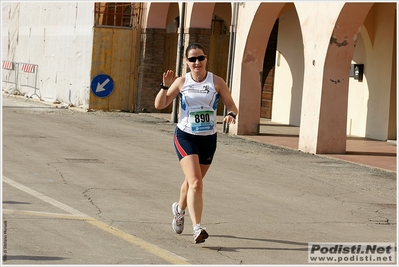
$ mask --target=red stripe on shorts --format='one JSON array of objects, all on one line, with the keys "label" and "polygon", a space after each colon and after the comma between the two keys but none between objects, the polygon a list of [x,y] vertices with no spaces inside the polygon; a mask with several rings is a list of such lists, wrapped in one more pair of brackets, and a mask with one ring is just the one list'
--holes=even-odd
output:
[{"label": "red stripe on shorts", "polygon": [[180,145],[177,138],[176,133],[174,136],[174,142],[177,149],[181,156],[183,157],[187,156],[187,154],[184,150]]}]

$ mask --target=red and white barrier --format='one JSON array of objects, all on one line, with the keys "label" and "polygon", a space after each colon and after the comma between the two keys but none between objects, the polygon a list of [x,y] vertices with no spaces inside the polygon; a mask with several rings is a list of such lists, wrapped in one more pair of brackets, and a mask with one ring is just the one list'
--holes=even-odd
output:
[{"label": "red and white barrier", "polygon": [[21,70],[25,72],[34,73],[35,71],[35,67],[36,65],[22,63],[21,66]]},{"label": "red and white barrier", "polygon": [[2,61],[2,69],[4,69],[4,71],[2,71],[2,86],[3,88],[3,84],[12,84],[10,85],[5,86],[6,90],[11,89],[12,87],[12,89],[8,96],[12,94],[15,91],[21,92],[17,89],[19,88],[18,82],[19,66],[17,62],[9,61]]},{"label": "red and white barrier", "polygon": [[13,84],[13,89],[8,96],[12,94],[15,90],[22,94],[19,89],[23,87],[28,87],[34,89],[34,93],[28,96],[27,100],[35,95],[40,99],[42,98],[36,93],[39,89],[37,86],[38,76],[38,64],[25,63],[9,61],[2,61],[2,68],[9,71],[2,71],[2,83],[8,83]]},{"label": "red and white barrier", "polygon": [[13,70],[13,64],[14,66],[13,62],[7,61],[2,61],[2,68],[4,69]]}]

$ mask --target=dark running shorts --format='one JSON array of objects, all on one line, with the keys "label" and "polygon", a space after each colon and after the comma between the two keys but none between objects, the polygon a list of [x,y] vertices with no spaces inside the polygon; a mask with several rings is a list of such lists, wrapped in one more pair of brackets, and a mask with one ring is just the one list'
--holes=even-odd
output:
[{"label": "dark running shorts", "polygon": [[208,165],[212,163],[213,157],[216,150],[217,137],[217,133],[210,135],[205,136],[189,134],[184,132],[177,127],[176,127],[174,135],[174,144],[179,161],[183,158],[188,155],[196,154],[199,156],[199,160],[200,164]]}]

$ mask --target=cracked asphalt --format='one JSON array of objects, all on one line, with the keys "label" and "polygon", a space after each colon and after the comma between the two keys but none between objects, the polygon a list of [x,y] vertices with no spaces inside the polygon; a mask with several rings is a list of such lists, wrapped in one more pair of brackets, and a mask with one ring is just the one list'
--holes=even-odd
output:
[{"label": "cracked asphalt", "polygon": [[205,179],[203,224],[211,236],[204,244],[193,244],[190,220],[186,215],[186,227],[182,235],[174,234],[171,225],[172,218],[171,205],[177,198],[183,177],[172,142],[175,125],[151,114],[138,114],[115,112],[85,112],[76,108],[65,108],[32,99],[28,101],[21,97],[2,97],[2,132],[3,264],[23,265],[44,264],[58,265],[81,264],[140,264],[179,265],[188,264],[249,265],[308,264],[308,242],[368,242],[372,243],[397,242],[396,173],[290,150],[219,133],[217,150],[214,161]]}]

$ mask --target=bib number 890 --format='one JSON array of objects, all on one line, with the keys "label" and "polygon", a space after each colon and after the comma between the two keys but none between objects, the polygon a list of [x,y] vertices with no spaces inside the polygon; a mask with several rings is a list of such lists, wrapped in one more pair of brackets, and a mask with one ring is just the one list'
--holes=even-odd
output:
[{"label": "bib number 890", "polygon": [[209,122],[210,121],[210,117],[209,114],[205,114],[201,113],[203,114],[196,114],[195,117],[195,122],[198,123],[203,122],[201,123],[205,122]]}]

